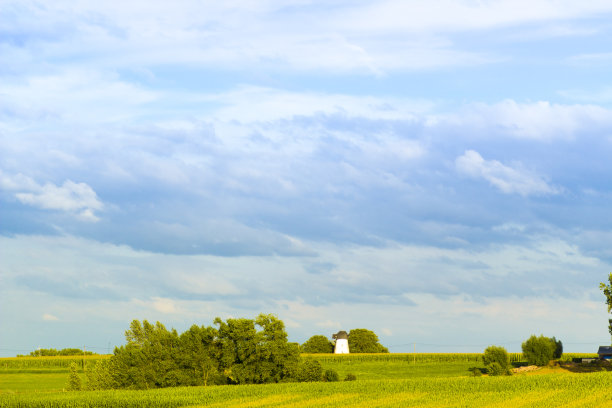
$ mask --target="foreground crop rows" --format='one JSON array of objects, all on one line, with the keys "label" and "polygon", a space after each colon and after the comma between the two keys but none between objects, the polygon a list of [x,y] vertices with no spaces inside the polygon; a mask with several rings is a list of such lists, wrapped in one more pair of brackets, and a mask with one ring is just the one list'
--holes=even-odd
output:
[{"label": "foreground crop rows", "polygon": [[441,378],[363,381],[332,383],[294,383],[263,385],[203,387],[180,388],[142,391],[112,391],[9,395],[0,397],[0,408],[8,407],[75,407],[204,407],[335,407],[343,405],[359,407],[390,407],[395,406],[418,407],[555,407],[559,406],[576,407],[612,406],[612,375],[606,372],[582,375],[568,374],[552,374],[533,376],[461,378]]}]

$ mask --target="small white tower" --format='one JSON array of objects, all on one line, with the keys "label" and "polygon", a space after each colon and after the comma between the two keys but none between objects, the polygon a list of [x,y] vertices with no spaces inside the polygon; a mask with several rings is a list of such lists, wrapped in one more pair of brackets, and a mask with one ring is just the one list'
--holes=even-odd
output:
[{"label": "small white tower", "polygon": [[340,331],[337,333],[332,335],[332,338],[336,340],[335,342],[335,346],[334,353],[337,354],[349,354],[348,335],[345,331]]}]

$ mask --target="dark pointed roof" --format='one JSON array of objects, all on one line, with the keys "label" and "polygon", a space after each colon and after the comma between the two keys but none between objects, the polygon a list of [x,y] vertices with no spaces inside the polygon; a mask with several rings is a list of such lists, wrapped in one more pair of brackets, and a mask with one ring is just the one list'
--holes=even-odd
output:
[{"label": "dark pointed roof", "polygon": [[332,335],[332,338],[335,339],[348,339],[348,335],[346,331],[340,331],[337,333]]},{"label": "dark pointed roof", "polygon": [[598,350],[597,354],[607,354],[612,355],[612,346],[600,346]]}]

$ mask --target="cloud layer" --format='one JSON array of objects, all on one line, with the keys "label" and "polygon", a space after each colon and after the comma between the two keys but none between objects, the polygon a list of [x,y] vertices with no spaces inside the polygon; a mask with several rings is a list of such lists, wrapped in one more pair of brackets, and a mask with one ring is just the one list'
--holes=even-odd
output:
[{"label": "cloud layer", "polygon": [[[107,346],[122,343],[121,334],[132,318],[158,319],[177,328],[222,317],[274,312],[287,322],[292,340],[301,341],[314,334],[358,327],[374,328],[394,352],[411,343],[445,344],[444,338],[458,339],[457,347],[499,342],[518,349],[521,339],[540,332],[563,339],[567,350],[586,351],[578,343],[598,343],[608,338],[605,308],[597,287],[611,266],[609,207],[612,121],[608,18],[612,13],[609,2],[576,3],[557,0],[480,2],[276,2],[205,4],[187,0],[171,4],[89,2],[7,2],[1,7],[0,72],[0,190],[2,258],[0,272],[1,354],[13,355],[25,347]],[[76,344],[66,344],[74,327],[85,327]]]}]

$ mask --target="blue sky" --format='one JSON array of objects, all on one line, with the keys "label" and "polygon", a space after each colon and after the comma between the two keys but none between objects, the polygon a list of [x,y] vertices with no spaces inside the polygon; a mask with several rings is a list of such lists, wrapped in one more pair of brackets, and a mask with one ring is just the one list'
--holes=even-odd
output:
[{"label": "blue sky", "polygon": [[607,1],[334,1],[120,2],[8,0],[0,8],[0,354],[9,356],[43,347],[83,347],[100,352],[123,343],[123,333],[132,319],[149,319],[183,331],[193,323],[209,325],[215,317],[254,317],[260,312],[276,314],[285,321],[290,339],[301,343],[312,335],[364,327],[375,331],[392,352],[419,351],[480,351],[490,344],[504,345],[513,352],[533,333],[561,338],[567,351],[595,351],[596,345],[609,343],[605,302],[597,286],[612,269],[612,222],[609,215],[612,144],[612,4]]}]

